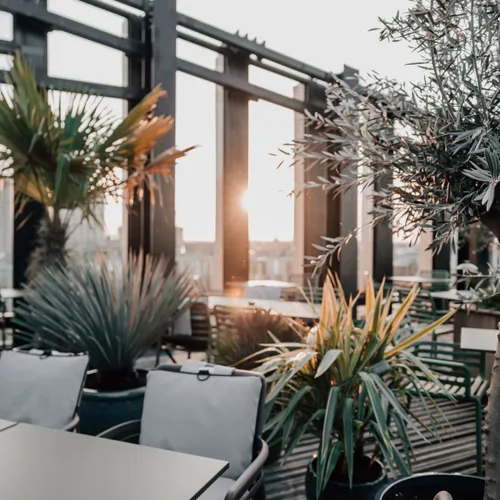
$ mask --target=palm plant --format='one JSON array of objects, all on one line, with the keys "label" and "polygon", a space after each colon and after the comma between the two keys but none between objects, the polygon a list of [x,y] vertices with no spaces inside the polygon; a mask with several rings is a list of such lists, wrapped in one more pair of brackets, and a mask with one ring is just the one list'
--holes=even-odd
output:
[{"label": "palm plant", "polygon": [[[284,428],[286,436],[285,461],[306,431],[315,433],[320,439],[316,468],[316,498],[320,498],[320,494],[332,478],[344,478],[351,486],[360,472],[361,457],[366,453],[365,443],[369,435],[377,444],[369,465],[379,454],[394,474],[397,468],[403,474],[409,474],[411,447],[408,437],[408,427],[418,428],[418,424],[410,415],[398,395],[404,396],[402,390],[412,388],[423,397],[425,392],[417,374],[423,374],[442,387],[431,371],[407,349],[451,317],[452,311],[424,329],[398,340],[397,334],[418,292],[415,287],[398,307],[393,304],[391,291],[386,295],[382,286],[376,295],[371,278],[366,285],[366,320],[362,326],[356,328],[353,315],[355,300],[347,300],[338,279],[330,275],[325,282],[319,323],[311,329],[304,328],[302,342],[286,343],[277,341],[267,345],[262,352],[268,355],[258,369],[266,376],[271,387],[268,396],[268,403],[276,402],[283,410],[269,422],[275,434]],[[402,455],[394,443],[397,438],[404,444],[406,456]],[[390,418],[397,425],[389,426]]]},{"label": "palm plant", "polygon": [[134,386],[137,380],[134,363],[150,348],[156,345],[175,317],[187,305],[192,283],[186,274],[170,270],[165,260],[139,254],[123,260],[107,258],[101,253],[97,258],[89,256],[76,262],[71,262],[65,267],[61,263],[47,268],[40,272],[22,303],[16,309],[16,324],[22,329],[27,341],[66,352],[89,352],[91,368],[97,370],[100,390],[117,390],[123,387]]},{"label": "palm plant", "polygon": [[150,160],[148,155],[161,138],[172,129],[173,119],[168,116],[149,116],[158,100],[167,94],[157,86],[137,104],[123,120],[117,120],[109,110],[102,106],[102,99],[90,95],[71,94],[66,108],[61,98],[51,106],[48,90],[38,83],[27,61],[18,53],[14,56],[13,65],[5,80],[12,86],[0,92],[0,175],[13,178],[20,212],[26,200],[31,199],[41,203],[45,209],[45,215],[40,226],[37,245],[30,262],[28,277],[32,278],[47,264],[65,261],[69,219],[75,209],[80,209],[83,218],[96,221],[95,208],[110,197],[124,195],[129,205],[135,196],[141,197],[146,186],[154,192],[154,175],[169,175],[176,160],[186,154],[191,148],[182,150],[170,149]]}]

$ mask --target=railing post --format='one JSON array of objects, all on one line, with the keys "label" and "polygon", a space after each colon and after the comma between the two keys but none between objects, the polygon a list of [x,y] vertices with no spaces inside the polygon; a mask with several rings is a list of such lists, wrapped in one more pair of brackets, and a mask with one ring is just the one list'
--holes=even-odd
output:
[{"label": "railing post", "polygon": [[[153,51],[152,80],[153,86],[160,84],[168,93],[168,97],[159,101],[156,110],[157,114],[170,115],[175,118],[176,88],[176,47],[177,21],[176,0],[154,0],[153,5],[152,32],[152,43]],[[176,257],[175,226],[175,174],[168,179],[160,175],[155,181],[157,185],[157,192],[155,192],[155,202],[151,203],[150,214],[150,253],[155,256],[162,256],[168,259],[170,266],[174,266]],[[172,129],[158,144],[153,154],[158,154],[175,146],[175,129]],[[143,221],[147,225],[147,216]]]},{"label": "railing post", "polygon": [[[25,205],[21,213],[17,213],[19,206],[15,206],[15,212],[13,243],[13,284],[16,288],[21,286],[26,280],[26,272],[31,254],[36,244],[38,227],[44,214],[43,206],[37,202],[29,200]],[[47,28],[41,23],[26,16],[14,15],[14,42],[20,49],[22,53],[30,62],[38,80],[46,79],[48,74],[47,37]],[[28,0],[28,2],[35,3],[39,6],[46,7],[46,0]]]},{"label": "railing post", "polygon": [[[217,87],[216,92],[216,225],[214,289],[225,290],[230,282],[249,280],[249,249],[248,214],[243,206],[243,197],[248,187],[249,109],[248,96],[240,92]],[[217,69],[242,80],[248,80],[248,56],[240,52],[229,52],[217,58]]]}]

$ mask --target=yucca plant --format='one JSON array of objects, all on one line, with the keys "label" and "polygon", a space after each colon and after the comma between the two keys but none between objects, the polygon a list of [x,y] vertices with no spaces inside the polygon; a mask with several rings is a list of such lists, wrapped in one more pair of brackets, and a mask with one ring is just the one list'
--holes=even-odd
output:
[{"label": "yucca plant", "polygon": [[[316,498],[320,498],[321,493],[332,478],[343,480],[351,486],[364,471],[359,470],[366,452],[365,441],[369,438],[375,440],[375,451],[366,462],[370,468],[378,456],[395,475],[397,469],[404,474],[410,473],[410,447],[408,435],[408,427],[418,428],[418,424],[410,415],[404,403],[402,388],[412,386],[418,391],[422,386],[416,375],[422,373],[445,390],[430,370],[407,349],[450,318],[453,311],[417,332],[399,340],[397,334],[418,292],[415,287],[399,306],[393,303],[391,290],[386,294],[383,286],[376,294],[371,278],[366,285],[366,319],[362,327],[355,327],[354,316],[355,299],[347,300],[338,279],[330,276],[325,281],[320,319],[313,329],[303,329],[304,342],[292,343],[275,342],[266,345],[263,351],[268,355],[258,370],[266,375],[271,388],[268,397],[268,404],[274,401],[283,409],[271,422],[275,432],[286,429],[285,461],[305,432],[311,432],[321,438],[316,463]],[[408,455],[403,456],[394,444],[396,438],[403,443]],[[388,425],[391,419],[396,425]]]},{"label": "yucca plant", "polygon": [[136,196],[141,197],[146,185],[154,195],[154,175],[169,175],[176,160],[186,154],[191,148],[182,150],[170,149],[150,160],[148,155],[155,145],[172,129],[173,117],[160,115],[152,117],[151,113],[159,99],[167,94],[158,86],[144,97],[123,120],[119,120],[103,105],[101,98],[73,93],[69,95],[69,104],[64,106],[60,95],[52,104],[48,90],[38,83],[27,61],[18,53],[14,56],[12,69],[6,75],[6,80],[11,86],[0,92],[0,176],[13,177],[19,212],[28,198],[41,203],[46,211],[40,226],[37,245],[29,265],[28,278],[32,279],[46,264],[65,262],[69,220],[74,210],[81,210],[82,217],[99,223],[95,215],[95,208],[111,197],[124,196],[128,204]]},{"label": "yucca plant", "polygon": [[156,345],[180,310],[187,305],[191,287],[187,274],[169,270],[166,260],[142,255],[132,255],[127,259],[112,259],[99,252],[98,257],[90,256],[67,265],[58,264],[44,269],[37,277],[22,303],[16,309],[16,323],[28,341],[38,345],[66,352],[89,352],[91,369],[97,369],[99,390],[117,390],[133,387],[139,382],[134,367],[136,361],[150,348]]}]

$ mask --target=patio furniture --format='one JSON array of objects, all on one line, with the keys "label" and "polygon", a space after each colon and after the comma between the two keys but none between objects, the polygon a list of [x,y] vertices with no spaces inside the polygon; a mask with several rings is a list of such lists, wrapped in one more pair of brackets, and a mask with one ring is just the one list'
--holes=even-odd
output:
[{"label": "patio furniture", "polygon": [[442,285],[447,284],[451,285],[455,280],[451,278],[424,276],[417,276],[406,275],[402,276],[391,276],[389,279],[394,283],[404,283],[408,285],[413,285],[417,284],[424,285]]},{"label": "patio furniture", "polygon": [[[423,341],[415,345],[413,352],[423,362],[436,374],[438,379],[448,392],[444,393],[439,385],[429,380],[423,372],[417,375],[422,384],[418,389],[414,387],[407,387],[405,391],[414,395],[418,394],[418,390],[425,395],[426,394],[433,398],[449,398],[449,394],[457,401],[472,402],[475,408],[476,465],[478,474],[481,475],[483,470],[482,423],[482,407],[483,399],[486,395],[489,384],[485,377],[484,369],[485,365],[484,353],[462,350],[460,345],[446,342],[433,342]],[[475,369],[477,375],[472,374]]]},{"label": "patio furniture", "polygon": [[75,433],[69,433],[21,423],[0,431],[0,466],[2,473],[0,484],[0,498],[7,500],[135,500],[144,499],[195,500],[227,469],[228,464],[224,461],[98,438]]},{"label": "patio furniture", "polygon": [[232,368],[188,360],[184,365],[164,365],[149,373],[142,420],[125,423],[101,434],[103,438],[137,441],[142,445],[208,457],[229,462],[229,470],[200,496],[200,500],[231,500],[250,499],[263,500],[265,496],[263,486],[263,467],[268,454],[268,446],[261,438],[263,422],[266,382],[261,375]]},{"label": "patio furniture", "polygon": [[157,365],[159,361],[160,352],[165,352],[172,362],[177,363],[173,355],[172,350],[181,350],[187,352],[188,359],[191,359],[191,354],[201,352],[207,354],[207,360],[211,361],[213,338],[213,329],[211,325],[209,309],[206,303],[201,301],[197,301],[192,303],[179,317],[173,326],[172,333],[163,337],[157,357]]},{"label": "patio furniture", "polygon": [[232,297],[210,295],[208,298],[208,308],[213,311],[216,306],[223,306],[241,308],[258,308],[266,310],[273,314],[280,315],[286,317],[310,320],[319,318],[319,305],[315,306],[304,302],[294,302],[279,300],[255,299],[248,299]]},{"label": "patio furniture", "polygon": [[78,424],[78,409],[89,363],[89,359],[87,355],[64,354],[33,349],[29,351],[4,350],[0,357],[0,418],[12,421],[29,423],[46,427],[71,431],[75,430]]},{"label": "patio furniture", "polygon": [[430,289],[436,291],[440,290],[441,291],[448,290],[452,282],[451,274],[448,270],[436,269],[431,270],[425,270],[419,272],[419,276],[427,279],[431,278],[434,280],[443,280],[439,282],[435,281],[431,283]]},{"label": "patio furniture", "polygon": [[[447,313],[449,311],[442,311],[437,309],[434,299],[430,291],[421,289],[412,304],[406,316],[405,323],[409,325],[414,329],[419,329],[423,325],[429,325]],[[454,327],[450,324],[444,324],[432,332],[432,341],[437,340],[439,336],[452,333]],[[394,287],[394,290],[398,297],[398,302],[403,302],[407,297],[411,289],[404,287]]]}]

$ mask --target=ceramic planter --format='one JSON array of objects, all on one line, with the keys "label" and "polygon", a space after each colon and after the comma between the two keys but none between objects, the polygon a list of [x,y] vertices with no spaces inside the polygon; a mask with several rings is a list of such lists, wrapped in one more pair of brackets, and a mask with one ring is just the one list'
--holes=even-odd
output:
[{"label": "ceramic planter", "polygon": [[117,391],[101,391],[93,389],[84,388],[81,402],[78,413],[80,418],[79,431],[84,434],[92,435],[96,435],[110,428],[127,421],[141,419],[145,393],[145,379],[144,385],[132,389]]},{"label": "ceramic planter", "polygon": [[375,500],[433,500],[434,496],[441,491],[446,491],[451,494],[454,499],[473,500],[482,500],[484,492],[484,479],[479,477],[456,474],[432,473],[414,475],[410,477],[400,479],[380,490]]}]

